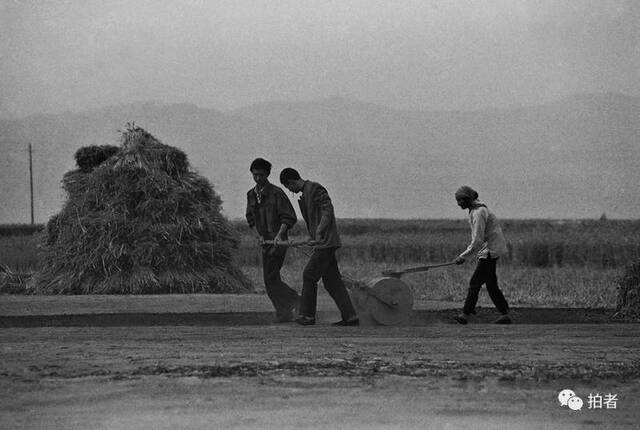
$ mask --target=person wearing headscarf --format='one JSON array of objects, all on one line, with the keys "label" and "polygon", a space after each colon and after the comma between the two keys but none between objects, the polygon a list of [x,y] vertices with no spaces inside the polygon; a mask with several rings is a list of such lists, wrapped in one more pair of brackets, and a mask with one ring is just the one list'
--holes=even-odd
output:
[{"label": "person wearing headscarf", "polygon": [[462,313],[454,318],[459,324],[467,324],[470,316],[476,313],[475,309],[478,299],[479,292],[482,285],[486,284],[488,294],[501,316],[493,322],[500,324],[508,324],[512,322],[509,316],[509,306],[503,294],[499,288],[496,270],[496,264],[499,258],[507,253],[506,241],[499,223],[493,212],[483,203],[478,200],[479,194],[471,187],[464,185],[455,192],[455,196],[457,203],[460,208],[469,212],[469,221],[471,229],[471,241],[468,247],[454,260],[458,264],[463,264],[476,250],[478,259],[475,270],[469,282],[469,287]]}]

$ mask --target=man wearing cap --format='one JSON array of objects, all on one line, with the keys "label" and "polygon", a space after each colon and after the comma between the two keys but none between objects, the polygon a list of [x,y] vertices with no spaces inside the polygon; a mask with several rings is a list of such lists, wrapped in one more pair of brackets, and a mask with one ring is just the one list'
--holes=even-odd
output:
[{"label": "man wearing cap", "polygon": [[302,325],[314,325],[317,303],[317,283],[321,278],[325,288],[336,304],[341,313],[342,319],[333,325],[346,326],[358,325],[359,321],[356,313],[339,271],[335,254],[341,243],[337,229],[333,206],[327,190],[318,183],[302,179],[299,173],[294,168],[285,168],[280,175],[280,182],[290,191],[296,193],[302,192],[299,202],[301,213],[306,223],[308,232],[314,249],[303,271],[303,285],[300,303],[299,315],[295,321]]},{"label": "man wearing cap", "polygon": [[[295,312],[299,303],[299,295],[282,280],[280,273],[287,251],[286,247],[277,246],[277,243],[288,239],[287,232],[297,221],[294,209],[284,191],[267,180],[271,170],[271,163],[264,159],[258,157],[250,164],[250,170],[256,185],[247,192],[247,200],[246,219],[258,242],[262,247],[262,254],[263,276],[266,292],[276,311],[276,322],[289,322],[294,320]],[[264,244],[264,240],[274,240],[275,244],[269,246]]]},{"label": "man wearing cap", "polygon": [[481,286],[485,283],[490,297],[501,316],[493,322],[500,324],[508,324],[512,322],[508,314],[509,309],[507,301],[498,286],[496,271],[496,263],[499,258],[507,253],[506,242],[502,230],[496,217],[484,204],[478,201],[478,193],[470,187],[465,185],[456,190],[455,197],[458,205],[461,209],[469,211],[469,221],[471,228],[471,243],[455,260],[457,264],[463,264],[473,252],[478,251],[478,259],[476,268],[469,282],[469,288],[462,313],[454,318],[459,324],[467,324],[470,315],[475,314],[475,308]]}]

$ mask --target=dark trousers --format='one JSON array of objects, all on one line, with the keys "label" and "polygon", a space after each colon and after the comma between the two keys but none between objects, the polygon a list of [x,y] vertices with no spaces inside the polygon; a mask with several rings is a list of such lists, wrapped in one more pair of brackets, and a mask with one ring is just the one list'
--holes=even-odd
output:
[{"label": "dark trousers", "polygon": [[292,309],[299,306],[299,297],[298,293],[286,284],[281,278],[280,271],[283,265],[287,250],[283,247],[265,247],[262,251],[263,275],[266,292],[275,309],[277,317],[282,318],[289,318],[293,316]]},{"label": "dark trousers", "polygon": [[315,317],[317,306],[317,283],[321,278],[325,288],[336,304],[341,314],[343,321],[356,316],[356,313],[338,268],[336,256],[335,257],[336,248],[324,248],[322,249],[315,249],[304,269],[303,274],[303,285],[300,308],[300,314],[309,317]]},{"label": "dark trousers", "polygon": [[507,301],[498,286],[496,271],[496,266],[497,258],[479,259],[475,270],[469,282],[469,287],[463,310],[464,314],[474,314],[480,289],[483,284],[486,284],[487,291],[491,299],[498,311],[502,314],[507,314],[509,309]]}]

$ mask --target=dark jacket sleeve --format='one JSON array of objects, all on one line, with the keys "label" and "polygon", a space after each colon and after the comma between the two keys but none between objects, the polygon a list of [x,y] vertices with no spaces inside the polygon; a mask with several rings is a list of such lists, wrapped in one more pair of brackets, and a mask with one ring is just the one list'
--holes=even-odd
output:
[{"label": "dark jacket sleeve", "polygon": [[329,195],[327,191],[323,186],[319,185],[314,191],[313,196],[313,200],[315,205],[320,208],[320,212],[322,216],[334,217],[334,209]]},{"label": "dark jacket sleeve", "polygon": [[255,222],[252,203],[251,194],[250,196],[251,191],[247,193],[247,203],[246,214],[245,214],[249,227],[253,228],[255,226]]},{"label": "dark jacket sleeve", "polygon": [[286,195],[282,190],[278,190],[277,195],[277,203],[278,215],[280,223],[287,225],[288,229],[290,229],[297,223],[297,218],[293,207],[290,201]]}]

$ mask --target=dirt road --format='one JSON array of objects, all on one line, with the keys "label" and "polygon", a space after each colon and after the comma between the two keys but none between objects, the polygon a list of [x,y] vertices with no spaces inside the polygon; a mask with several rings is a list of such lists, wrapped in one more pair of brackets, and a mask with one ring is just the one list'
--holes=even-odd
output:
[{"label": "dirt road", "polygon": [[[0,328],[1,355],[0,376],[0,422],[3,428],[145,428],[510,428],[635,428],[640,417],[640,324],[561,324],[496,326],[488,324],[461,326],[437,323],[418,327],[361,327],[335,328],[324,324],[312,327],[290,325],[244,326],[64,327]],[[559,404],[557,395],[564,388],[572,389],[584,402],[583,410],[573,411]],[[589,408],[588,395],[616,394],[615,408]]]}]

